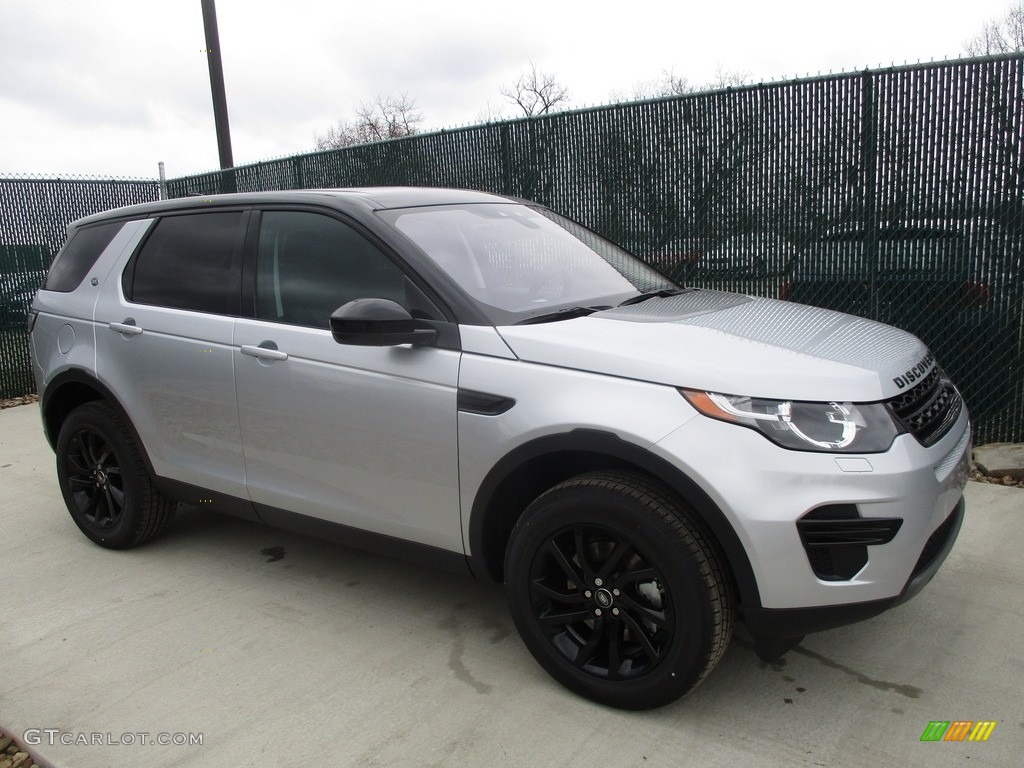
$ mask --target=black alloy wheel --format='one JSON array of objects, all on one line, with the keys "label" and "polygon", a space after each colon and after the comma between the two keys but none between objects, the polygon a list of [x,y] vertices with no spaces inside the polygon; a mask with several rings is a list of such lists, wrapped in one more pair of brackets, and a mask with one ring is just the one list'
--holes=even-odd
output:
[{"label": "black alloy wheel", "polygon": [[697,685],[720,662],[731,637],[734,610],[731,586],[716,546],[683,501],[650,478],[623,472],[592,472],[562,482],[531,503],[513,530],[506,554],[505,583],[510,610],[524,643],[545,670],[570,690],[598,702],[625,709],[647,709],[671,703]]},{"label": "black alloy wheel", "polygon": [[61,428],[56,447],[58,477],[65,502],[74,521],[86,536],[101,546],[117,549],[128,548],[144,542],[163,531],[173,517],[174,505],[154,488],[138,448],[120,416],[108,405],[98,401],[84,404],[70,413]]},{"label": "black alloy wheel", "polygon": [[122,517],[124,503],[124,485],[119,460],[103,436],[84,427],[75,433],[70,439],[67,451],[68,483],[78,514],[89,525],[98,530],[111,530]]},{"label": "black alloy wheel", "polygon": [[579,524],[553,534],[533,561],[529,588],[533,612],[546,633],[549,641],[573,666],[597,677],[613,681],[634,678],[649,672],[663,659],[675,634],[676,615],[664,577],[646,554],[626,536],[601,526]]}]

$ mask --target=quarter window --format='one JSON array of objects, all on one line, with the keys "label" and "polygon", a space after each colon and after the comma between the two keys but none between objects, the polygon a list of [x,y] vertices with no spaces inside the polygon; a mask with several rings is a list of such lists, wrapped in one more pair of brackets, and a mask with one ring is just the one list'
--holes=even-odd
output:
[{"label": "quarter window", "polygon": [[43,287],[47,290],[63,292],[70,292],[75,290],[103,252],[123,226],[125,222],[117,221],[78,229],[54,261],[47,276]]},{"label": "quarter window", "polygon": [[133,302],[227,315],[238,315],[240,306],[241,274],[241,252],[244,235],[244,211],[232,211],[167,217],[158,221],[125,276],[125,292]]}]

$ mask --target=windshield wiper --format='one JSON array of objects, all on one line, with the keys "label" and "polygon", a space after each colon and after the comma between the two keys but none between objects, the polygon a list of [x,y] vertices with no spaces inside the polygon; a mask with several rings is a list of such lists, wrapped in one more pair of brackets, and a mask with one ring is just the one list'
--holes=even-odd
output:
[{"label": "windshield wiper", "polygon": [[618,306],[620,307],[638,304],[653,298],[662,298],[682,294],[687,289],[662,289],[660,290],[644,293],[621,302]]},{"label": "windshield wiper", "polygon": [[611,309],[611,305],[586,307],[584,306],[575,306],[558,310],[553,312],[538,315],[524,319],[515,323],[516,325],[535,324],[558,321],[586,316],[596,312]]}]

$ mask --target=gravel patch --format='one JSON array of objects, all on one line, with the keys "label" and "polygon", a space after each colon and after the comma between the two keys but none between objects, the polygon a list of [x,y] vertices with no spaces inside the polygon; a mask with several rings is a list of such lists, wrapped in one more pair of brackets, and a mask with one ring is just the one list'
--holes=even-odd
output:
[{"label": "gravel patch", "polygon": [[1011,487],[1024,488],[1024,480],[1019,481],[1008,475],[1000,477],[986,475],[976,468],[972,468],[970,476],[970,479],[978,482],[1006,486]]},{"label": "gravel patch", "polygon": [[18,745],[11,736],[0,730],[0,768],[40,768],[28,752]]},{"label": "gravel patch", "polygon": [[38,394],[31,394],[18,397],[6,399],[0,399],[0,409],[9,408],[28,404],[38,402]]}]

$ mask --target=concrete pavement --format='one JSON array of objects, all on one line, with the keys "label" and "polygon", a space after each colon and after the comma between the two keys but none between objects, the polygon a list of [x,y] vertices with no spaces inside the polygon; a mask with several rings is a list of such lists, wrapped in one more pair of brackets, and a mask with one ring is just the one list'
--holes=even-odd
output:
[{"label": "concrete pavement", "polygon": [[[716,673],[688,697],[660,711],[628,714],[594,705],[563,690],[536,665],[516,636],[500,588],[208,513],[186,510],[163,538],[136,550],[114,553],[91,544],[70,521],[55,482],[52,453],[43,438],[36,404],[0,411],[0,727],[23,741],[28,729],[35,753],[58,768],[186,765],[196,768],[255,766],[760,766],[1018,766],[1024,745],[1024,490],[970,483],[968,514],[960,539],[940,573],[918,598],[869,622],[809,637],[777,665],[760,663],[741,628]],[[921,743],[921,734],[935,720],[997,721],[986,743]],[[185,744],[141,745],[160,738]]]}]

